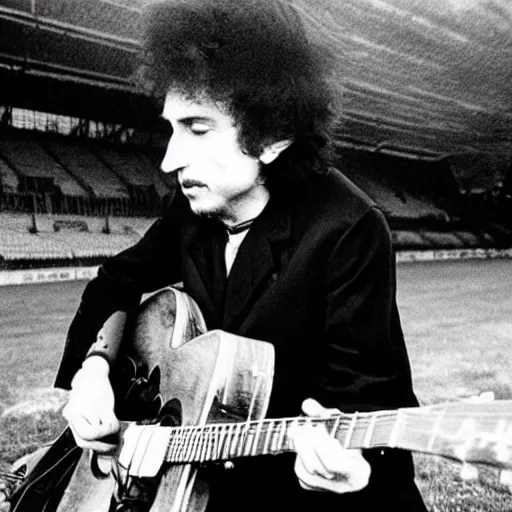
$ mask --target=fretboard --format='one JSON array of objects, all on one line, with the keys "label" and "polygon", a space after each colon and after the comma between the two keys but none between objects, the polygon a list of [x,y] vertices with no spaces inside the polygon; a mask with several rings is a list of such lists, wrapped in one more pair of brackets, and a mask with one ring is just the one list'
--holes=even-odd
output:
[{"label": "fretboard", "polygon": [[169,429],[165,461],[175,464],[197,462],[222,461],[243,457],[278,454],[294,450],[289,433],[292,427],[305,425],[323,427],[346,448],[396,448],[440,455],[454,459],[485,463],[506,468],[512,466],[512,401],[497,401],[489,404],[461,403],[440,404],[436,406],[411,408],[363,413],[341,414],[324,419],[304,417],[271,419],[238,423],[223,423],[184,427],[158,427]]},{"label": "fretboard", "polygon": [[346,448],[368,448],[393,445],[393,437],[397,434],[399,414],[395,412],[355,414],[350,416],[340,415],[327,419],[300,417],[296,418],[272,419],[239,423],[211,424],[204,426],[182,427],[170,427],[166,461],[172,463],[185,463],[230,460],[235,458],[277,454],[293,450],[289,432],[292,427],[305,425],[323,427]]}]

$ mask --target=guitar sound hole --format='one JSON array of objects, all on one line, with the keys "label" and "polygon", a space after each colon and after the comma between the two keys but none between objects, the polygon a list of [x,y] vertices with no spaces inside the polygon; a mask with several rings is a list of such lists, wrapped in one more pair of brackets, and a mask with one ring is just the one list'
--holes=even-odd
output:
[{"label": "guitar sound hole", "polygon": [[182,425],[182,408],[181,403],[177,398],[173,398],[164,405],[160,411],[159,416],[159,421],[162,426],[169,426],[174,427]]}]

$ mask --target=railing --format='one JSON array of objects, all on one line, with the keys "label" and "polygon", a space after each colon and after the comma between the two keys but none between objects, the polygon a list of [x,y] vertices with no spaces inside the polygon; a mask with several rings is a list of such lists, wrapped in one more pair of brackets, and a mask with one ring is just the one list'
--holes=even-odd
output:
[{"label": "railing", "polygon": [[0,211],[5,211],[23,213],[38,213],[71,214],[83,216],[119,216],[128,217],[132,216],[145,217],[159,216],[162,212],[162,202],[159,198],[153,199],[146,197],[118,198],[96,198],[77,196],[62,196],[46,193],[42,194],[30,193],[1,193],[0,198]]}]

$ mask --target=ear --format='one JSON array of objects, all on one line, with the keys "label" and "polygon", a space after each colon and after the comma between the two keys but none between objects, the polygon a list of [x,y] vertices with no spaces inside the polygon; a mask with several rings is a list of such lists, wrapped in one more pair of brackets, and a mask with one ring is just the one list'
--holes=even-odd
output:
[{"label": "ear", "polygon": [[270,144],[265,147],[259,157],[260,162],[264,164],[268,164],[272,162],[287,148],[291,145],[293,141],[291,139],[287,139],[276,142]]}]

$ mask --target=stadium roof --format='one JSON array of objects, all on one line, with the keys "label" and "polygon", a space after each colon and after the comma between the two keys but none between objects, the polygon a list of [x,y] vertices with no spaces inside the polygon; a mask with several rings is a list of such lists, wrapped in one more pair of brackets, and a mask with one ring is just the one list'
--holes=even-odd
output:
[{"label": "stadium roof", "polygon": [[[341,145],[349,145],[377,151],[429,158],[461,154],[493,154],[509,158],[512,151],[512,67],[509,63],[512,56],[512,1],[502,0],[292,0],[304,17],[311,36],[330,46],[337,56],[336,82],[343,101],[339,139]],[[38,94],[49,104],[55,100],[53,84],[60,83],[58,93],[63,111],[76,101],[76,91],[61,84],[77,84],[82,98],[99,98],[108,93],[108,100],[99,102],[114,117],[125,108],[128,95],[143,113],[148,105],[142,99],[138,100],[130,82],[140,37],[139,14],[145,0],[0,0],[0,80],[10,85],[9,94],[15,98],[20,76],[33,78],[44,93]]]}]

